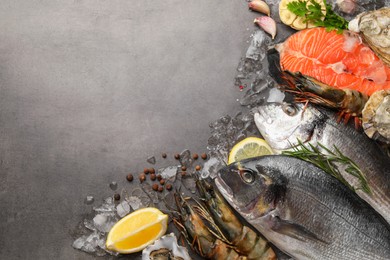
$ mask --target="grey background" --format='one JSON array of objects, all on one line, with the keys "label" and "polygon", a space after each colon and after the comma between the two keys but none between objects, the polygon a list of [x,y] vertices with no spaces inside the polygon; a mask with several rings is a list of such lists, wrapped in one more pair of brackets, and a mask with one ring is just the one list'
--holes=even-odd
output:
[{"label": "grey background", "polygon": [[72,248],[75,227],[92,208],[82,203],[86,195],[94,195],[97,202],[113,193],[107,186],[112,181],[118,181],[119,188],[128,187],[124,177],[129,172],[139,173],[146,165],[146,157],[166,152],[170,155],[186,148],[200,153],[205,151],[209,134],[208,124],[221,116],[234,113],[240,109],[236,100],[238,90],[233,86],[235,71],[240,58],[248,46],[247,40],[253,28],[252,21],[256,15],[248,12],[246,1],[174,0],[155,1],[119,0],[80,0],[66,1],[44,0],[1,0],[0,8],[0,259],[92,259],[93,257]]}]

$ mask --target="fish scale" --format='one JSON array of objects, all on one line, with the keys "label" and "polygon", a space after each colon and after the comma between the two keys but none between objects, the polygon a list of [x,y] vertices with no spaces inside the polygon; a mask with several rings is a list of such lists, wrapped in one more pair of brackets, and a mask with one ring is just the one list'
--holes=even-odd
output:
[{"label": "fish scale", "polygon": [[[390,225],[363,200],[336,179],[310,163],[287,156],[275,155],[248,159],[228,166],[220,171],[215,182],[218,188],[226,199],[241,215],[245,219],[270,241],[287,254],[297,259],[390,259]],[[249,174],[254,178],[242,177]],[[268,211],[263,210],[268,207]]]}]

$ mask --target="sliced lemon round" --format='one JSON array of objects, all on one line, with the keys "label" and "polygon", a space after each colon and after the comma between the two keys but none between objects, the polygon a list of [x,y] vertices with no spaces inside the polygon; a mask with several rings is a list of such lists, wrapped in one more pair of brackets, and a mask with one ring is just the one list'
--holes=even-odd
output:
[{"label": "sliced lemon round", "polygon": [[249,137],[245,139],[234,145],[230,152],[228,160],[228,164],[245,159],[260,156],[273,154],[271,147],[267,144],[265,140],[260,138],[254,137]]},{"label": "sliced lemon round", "polygon": [[168,220],[168,215],[164,214],[156,208],[149,207],[137,210],[123,218],[114,225],[110,231],[107,238],[106,245],[107,249],[121,253],[126,254],[142,251],[147,246],[152,243],[166,233]]}]

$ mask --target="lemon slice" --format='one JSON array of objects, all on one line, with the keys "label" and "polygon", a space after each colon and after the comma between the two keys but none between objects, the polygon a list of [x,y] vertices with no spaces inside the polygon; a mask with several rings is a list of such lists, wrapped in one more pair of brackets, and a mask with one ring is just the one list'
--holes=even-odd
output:
[{"label": "lemon slice", "polygon": [[245,139],[236,144],[231,150],[228,160],[228,164],[245,159],[260,156],[273,154],[271,147],[267,144],[265,140],[260,138],[254,137],[249,137]]},{"label": "lemon slice", "polygon": [[142,251],[147,246],[166,233],[168,220],[168,215],[164,214],[156,208],[149,207],[137,210],[123,218],[114,225],[110,231],[107,238],[106,245],[107,249],[121,253],[126,254]]}]

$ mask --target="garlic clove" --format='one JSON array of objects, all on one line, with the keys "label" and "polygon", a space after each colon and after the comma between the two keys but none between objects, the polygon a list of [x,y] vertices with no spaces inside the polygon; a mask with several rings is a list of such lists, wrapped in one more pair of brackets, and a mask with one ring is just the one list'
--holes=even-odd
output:
[{"label": "garlic clove", "polygon": [[274,39],[276,35],[276,25],[275,21],[271,18],[267,16],[263,16],[255,19],[254,22],[256,24],[260,27],[265,31],[271,35],[272,39]]},{"label": "garlic clove", "polygon": [[263,1],[259,0],[252,0],[248,5],[249,8],[254,11],[260,12],[269,16],[270,16],[270,9],[267,3]]}]

